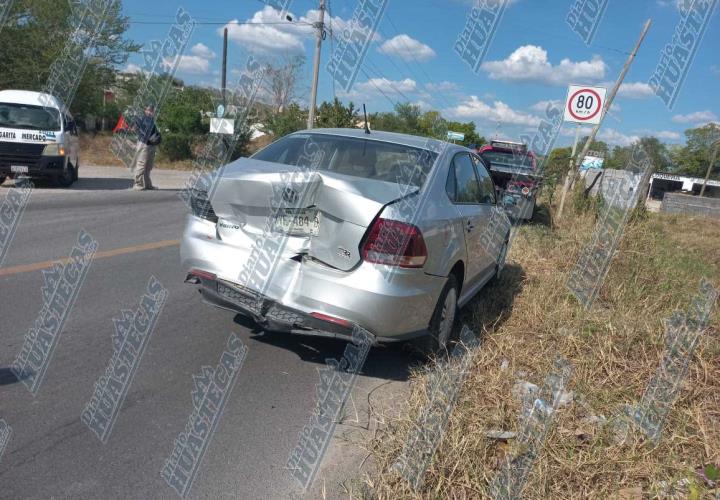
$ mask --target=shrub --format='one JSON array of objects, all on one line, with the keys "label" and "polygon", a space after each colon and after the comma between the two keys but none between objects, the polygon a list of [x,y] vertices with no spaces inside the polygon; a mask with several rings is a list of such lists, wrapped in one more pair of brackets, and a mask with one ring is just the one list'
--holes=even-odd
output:
[{"label": "shrub", "polygon": [[179,133],[167,132],[163,134],[163,138],[159,148],[161,153],[170,161],[175,161],[189,159],[192,157],[191,145],[192,137],[191,135]]}]

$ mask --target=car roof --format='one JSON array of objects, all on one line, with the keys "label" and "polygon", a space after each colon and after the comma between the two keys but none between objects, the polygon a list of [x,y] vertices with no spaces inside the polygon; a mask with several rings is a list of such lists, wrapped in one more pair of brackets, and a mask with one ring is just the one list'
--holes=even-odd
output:
[{"label": "car roof", "polygon": [[29,105],[42,106],[44,107],[50,105],[50,106],[59,110],[63,110],[65,105],[57,98],[49,94],[39,92],[22,90],[2,90],[0,93],[0,102]]},{"label": "car roof", "polygon": [[292,134],[322,134],[365,139],[392,143],[417,148],[438,151],[445,143],[449,148],[470,151],[464,147],[431,138],[391,132],[377,131],[372,131],[369,135],[363,129],[339,128],[317,128],[299,131]]}]

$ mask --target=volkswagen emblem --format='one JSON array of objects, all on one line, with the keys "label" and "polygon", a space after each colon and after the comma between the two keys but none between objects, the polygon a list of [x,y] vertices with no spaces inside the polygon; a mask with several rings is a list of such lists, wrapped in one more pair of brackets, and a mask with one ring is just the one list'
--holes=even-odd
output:
[{"label": "volkswagen emblem", "polygon": [[293,205],[296,204],[299,198],[297,192],[291,188],[285,188],[282,195],[283,199],[287,202]]}]

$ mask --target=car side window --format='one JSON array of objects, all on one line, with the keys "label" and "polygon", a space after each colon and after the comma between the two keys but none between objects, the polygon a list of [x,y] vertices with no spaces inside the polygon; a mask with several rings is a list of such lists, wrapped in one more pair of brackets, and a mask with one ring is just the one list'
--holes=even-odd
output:
[{"label": "car side window", "polygon": [[481,190],[472,160],[468,154],[461,153],[455,156],[453,163],[456,191],[454,201],[457,203],[465,203],[476,204],[481,203]]},{"label": "car side window", "polygon": [[495,188],[494,183],[483,161],[479,158],[475,156],[472,156],[473,162],[475,164],[480,182],[480,203],[487,204],[496,204]]},{"label": "car side window", "polygon": [[457,191],[455,171],[454,162],[450,166],[448,173],[448,177],[446,183],[446,191],[451,201],[455,202],[457,197]]}]

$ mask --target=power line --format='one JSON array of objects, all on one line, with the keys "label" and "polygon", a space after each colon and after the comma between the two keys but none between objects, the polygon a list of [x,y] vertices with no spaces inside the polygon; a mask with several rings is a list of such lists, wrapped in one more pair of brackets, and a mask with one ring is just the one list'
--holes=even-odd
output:
[{"label": "power line", "polygon": [[[220,26],[231,25],[256,25],[260,26],[273,25],[286,25],[290,27],[291,23],[287,21],[267,22],[250,22],[228,21],[221,22],[207,21],[195,21],[195,25],[216,25]],[[155,25],[171,25],[178,24],[174,21],[152,21],[132,20],[128,20],[127,23],[130,24]],[[293,21],[293,24],[298,24],[310,26],[314,24],[303,21]]]}]

